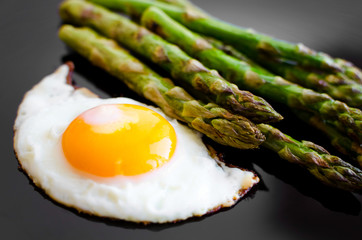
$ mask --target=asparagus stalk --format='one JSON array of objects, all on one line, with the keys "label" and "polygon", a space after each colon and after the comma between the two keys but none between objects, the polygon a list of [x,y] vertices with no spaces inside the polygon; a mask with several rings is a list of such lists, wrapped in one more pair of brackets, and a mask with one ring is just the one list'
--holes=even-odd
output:
[{"label": "asparagus stalk", "polygon": [[[343,59],[337,58],[333,59],[333,60],[339,67],[346,76],[351,80],[357,83],[361,84],[362,82],[362,70],[354,65],[354,64],[350,62]],[[186,0],[158,0],[156,1],[168,3],[179,7],[182,7],[184,11],[188,9],[190,9],[194,12],[198,12],[202,15],[207,15],[207,13],[195,5],[190,1]],[[228,51],[229,47],[228,45],[226,51]],[[239,55],[239,53],[236,54]],[[324,74],[328,74],[328,72],[327,73]]]},{"label": "asparagus stalk", "polygon": [[[339,188],[346,189],[355,190],[361,189],[362,171],[336,156],[331,155],[323,148],[309,141],[298,141],[267,124],[259,124],[258,127],[266,137],[266,139],[262,145],[264,147],[278,153],[280,157],[292,163],[298,164],[305,168],[313,175],[322,182],[327,185],[334,186],[339,186]],[[351,183],[355,186],[351,188]]]},{"label": "asparagus stalk", "polygon": [[193,30],[200,33],[211,36],[230,44],[242,51],[247,53],[251,58],[260,54],[266,54],[276,57],[289,59],[297,62],[303,66],[318,68],[335,72],[342,71],[341,67],[335,63],[334,59],[323,53],[314,51],[301,44],[294,44],[265,35],[258,33],[254,31],[229,24],[199,11],[195,11],[191,8],[186,9],[165,3],[148,0],[91,0],[91,1],[107,7],[128,12],[129,13],[140,15],[144,10],[151,6],[156,6],[160,8],[173,18]]},{"label": "asparagus stalk", "polygon": [[334,59],[336,64],[340,66],[341,69],[343,69],[343,73],[345,73],[345,75],[349,77],[349,78],[357,83],[362,84],[362,70],[354,65],[354,64],[346,60],[338,58]]},{"label": "asparagus stalk", "polygon": [[[332,145],[340,152],[351,157],[352,159],[356,160],[356,164],[358,164],[362,169],[362,146],[352,141],[347,137],[339,133],[336,129],[316,115],[311,114],[305,111],[294,111],[296,115],[304,121],[317,128],[323,132],[330,140]],[[243,54],[231,46],[227,45],[222,42],[209,37],[205,39],[215,47],[221,50],[227,54],[232,56],[238,59],[246,62],[250,65],[259,70],[259,73],[266,74],[271,74],[270,72],[259,66],[254,62],[249,59]]]},{"label": "asparagus stalk", "polygon": [[334,100],[330,96],[313,91],[292,83],[278,76],[274,76],[261,74],[259,69],[256,69],[246,63],[226,54],[222,51],[213,47],[209,44],[199,35],[192,32],[180,24],[174,21],[157,7],[152,7],[143,13],[141,20],[144,25],[169,41],[179,46],[189,54],[199,60],[207,66],[217,70],[228,80],[236,84],[240,87],[248,90],[271,100],[277,101],[288,106],[293,109],[296,108],[317,114],[323,119],[331,121],[340,131],[345,133],[357,142],[362,144],[362,113],[359,109],[351,108],[339,101]]},{"label": "asparagus stalk", "polygon": [[[159,0],[157,3],[150,0],[88,0],[90,1],[101,4],[107,7],[123,11],[136,16],[140,16],[143,11],[151,6],[156,6],[160,8],[173,18],[195,31],[207,35],[212,36],[237,47],[240,50],[246,53],[252,58],[267,54],[266,55],[275,57],[288,59],[296,62],[300,65],[310,68],[315,68],[326,71],[330,73],[339,72],[343,72],[351,79],[358,83],[362,83],[362,70],[347,61],[339,59],[335,59],[324,53],[312,50],[300,43],[296,44],[273,38],[264,34],[258,33],[251,29],[242,28],[225,22],[208,15],[190,2],[186,4],[181,4],[176,1]],[[162,2],[169,2],[170,4]]]},{"label": "asparagus stalk", "polygon": [[213,47],[218,49],[229,55],[246,63],[252,67],[253,67],[253,71],[257,72],[259,74],[274,76],[274,74],[270,72],[253,61],[244,54],[239,51],[232,46],[224,43],[223,42],[211,37],[206,36],[202,36],[206,41],[210,43]]},{"label": "asparagus stalk", "polygon": [[[326,93],[333,98],[347,103],[347,105],[361,109],[362,105],[362,85],[342,73],[327,73],[313,70],[309,71],[301,67],[282,60],[277,60],[263,57],[259,59],[263,64],[266,67],[289,81],[296,83],[304,87],[309,88],[322,93]],[[233,47],[211,37],[204,36],[202,37],[216,48],[231,56],[247,63],[252,66],[254,71],[263,75],[274,75],[263,68]]]},{"label": "asparagus stalk", "polygon": [[299,118],[313,126],[319,129],[330,139],[331,143],[336,149],[342,153],[351,157],[355,162],[362,170],[362,146],[352,141],[347,137],[341,134],[337,131],[325,121],[321,119],[317,116],[306,112],[294,111]]},{"label": "asparagus stalk", "polygon": [[[297,83],[305,87],[310,88],[322,93],[326,93],[338,100],[345,102],[350,106],[360,108],[362,103],[362,86],[359,84],[362,83],[362,71],[351,63],[345,60],[336,58],[338,59],[331,59],[342,69],[346,76],[342,72],[334,73],[323,72],[321,73],[314,72],[309,73],[309,72],[300,67],[289,66],[286,64],[272,62],[266,65],[278,74],[293,82]],[[243,54],[242,54],[232,47],[214,39],[208,38],[207,40],[215,47],[248,63],[254,67],[254,70],[261,70],[260,73],[267,74],[267,71],[263,71],[263,68],[259,68]],[[205,12],[187,0],[158,0],[156,1],[169,3],[183,8],[184,11],[188,9],[205,15]],[[259,60],[264,66],[266,62],[263,55],[259,55]]]},{"label": "asparagus stalk", "polygon": [[187,0],[155,0],[157,1],[166,3],[181,7],[184,9],[191,9],[193,11],[197,11],[201,13],[204,13],[204,11],[192,3],[191,1]]},{"label": "asparagus stalk", "polygon": [[299,66],[290,64],[285,62],[271,59],[265,59],[264,57],[263,64],[264,66],[281,76],[290,81],[298,84],[304,87],[313,89],[318,92],[325,93],[329,95],[333,98],[344,102],[351,107],[362,108],[362,85],[357,83],[341,73],[333,73],[317,72],[313,70],[309,71]]},{"label": "asparagus stalk", "polygon": [[262,143],[265,138],[253,123],[243,117],[231,114],[226,110],[214,104],[204,104],[194,99],[180,87],[176,87],[169,79],[162,78],[157,74],[133,57],[125,50],[117,45],[113,40],[106,39],[100,36],[90,29],[77,29],[69,25],[65,25],[59,31],[59,37],[67,44],[89,60],[95,65],[102,68],[113,75],[124,81],[127,86],[142,96],[158,105],[166,114],[180,120],[209,137],[218,143],[242,149],[256,148]]},{"label": "asparagus stalk", "polygon": [[[141,63],[113,41],[102,37],[90,29],[84,28],[76,28],[66,25],[59,29],[59,35],[62,40],[94,64],[102,68],[111,74],[117,77],[124,82],[133,90],[142,96],[152,101],[164,110],[167,115],[181,120],[217,141],[220,142],[220,139],[225,139],[225,133],[238,131],[240,118],[225,111],[213,104],[209,104],[205,105],[189,96],[182,88],[174,86],[170,80],[162,78],[146,66]],[[330,186],[346,190],[359,191],[362,189],[362,171],[344,162],[337,157],[330,155],[318,146],[308,142],[300,142],[289,137],[272,127],[264,124],[259,124],[258,128],[267,135],[267,142],[261,143],[266,147],[276,152],[283,158],[292,163],[297,163],[306,168],[321,181]],[[216,126],[222,126],[220,123],[224,124],[220,131],[211,125],[216,120]],[[226,144],[230,144],[230,139],[228,135]],[[237,147],[233,139],[231,146]],[[237,124],[233,124],[234,120],[237,120]]]},{"label": "asparagus stalk", "polygon": [[203,92],[203,99],[205,102],[212,101],[234,113],[244,116],[256,123],[263,123],[281,120],[282,118],[265,100],[246,91],[242,91],[234,84],[232,84],[223,78],[215,71],[208,69],[198,61],[190,57],[178,47],[165,41],[160,37],[150,32],[126,18],[111,12],[99,6],[81,1],[66,1],[61,5],[60,12],[63,20],[83,25],[90,26],[107,36],[115,39],[128,48],[134,51],[165,69],[174,79],[179,81],[179,84],[188,89],[193,95]]}]

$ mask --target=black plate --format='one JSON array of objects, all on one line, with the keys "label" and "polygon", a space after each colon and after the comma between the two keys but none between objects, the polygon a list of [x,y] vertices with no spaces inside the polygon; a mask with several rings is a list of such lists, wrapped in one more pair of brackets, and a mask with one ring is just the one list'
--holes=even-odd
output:
[{"label": "black plate", "polygon": [[[67,48],[57,37],[57,30],[61,23],[57,13],[59,1],[39,0],[37,1],[1,1],[0,5],[1,93],[0,97],[2,105],[1,130],[2,168],[1,181],[0,234],[7,239],[75,239],[79,237],[83,239],[139,239],[143,237],[150,239],[183,239],[188,238],[219,239],[229,238],[250,239],[336,239],[347,238],[360,239],[362,235],[361,195],[336,190],[323,186],[302,169],[283,161],[275,154],[266,150],[242,151],[214,146],[225,153],[226,160],[254,170],[258,173],[262,180],[259,187],[233,208],[212,215],[175,224],[145,226],[119,221],[110,221],[87,216],[59,205],[49,199],[40,191],[32,185],[26,175],[18,169],[17,161],[13,152],[12,141],[13,134],[12,127],[18,106],[24,94],[28,90],[44,76],[52,72],[65,60],[73,60],[76,67],[75,81],[80,85],[88,87],[103,97],[122,95],[144,100],[132,93],[122,84],[90,65]],[[217,17],[235,24],[253,28],[259,31],[293,42],[302,42],[309,47],[350,60],[362,68],[362,40],[361,1],[343,0],[304,1],[290,0],[246,0],[242,1],[232,0],[217,1],[195,0],[194,2]],[[275,106],[285,116],[285,120],[277,126],[298,139],[307,139],[322,145],[332,152],[336,153],[321,134],[294,118],[285,108]]]}]

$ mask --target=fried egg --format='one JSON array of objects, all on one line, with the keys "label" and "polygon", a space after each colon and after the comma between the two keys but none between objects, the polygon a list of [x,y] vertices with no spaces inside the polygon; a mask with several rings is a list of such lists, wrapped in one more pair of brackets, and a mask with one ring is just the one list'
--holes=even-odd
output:
[{"label": "fried egg", "polygon": [[36,186],[40,187],[46,194],[59,203],[86,213],[102,217],[147,223],[158,223],[173,222],[209,213],[221,208],[232,206],[260,180],[254,172],[226,166],[223,162],[210,156],[209,152],[203,143],[200,134],[179,123],[177,120],[169,118],[159,109],[125,97],[102,99],[85,88],[75,88],[68,83],[71,69],[67,64],[61,66],[52,74],[46,77],[26,93],[18,111],[14,126],[14,148],[20,165]]}]

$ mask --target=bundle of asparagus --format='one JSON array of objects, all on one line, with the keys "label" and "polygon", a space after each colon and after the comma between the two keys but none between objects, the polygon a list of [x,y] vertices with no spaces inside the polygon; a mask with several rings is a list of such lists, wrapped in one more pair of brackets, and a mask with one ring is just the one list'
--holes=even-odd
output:
[{"label": "bundle of asparagus", "polygon": [[203,93],[201,98],[205,101],[213,101],[223,107],[233,112],[246,117],[252,121],[258,123],[263,123],[281,120],[282,118],[265,100],[246,91],[241,91],[236,85],[232,84],[224,79],[216,72],[206,68],[203,64],[190,57],[176,46],[165,41],[160,37],[133,23],[126,18],[100,8],[93,8],[88,10],[89,14],[82,11],[86,4],[79,2],[71,2],[61,5],[60,14],[64,20],[93,27],[106,36],[115,38],[124,45],[134,51],[159,65],[169,72],[173,79],[177,80],[180,85],[187,88],[189,92],[195,95]]},{"label": "bundle of asparagus", "polygon": [[301,119],[317,128],[326,134],[331,140],[331,145],[335,147],[337,150],[346,155],[349,155],[354,161],[356,165],[362,168],[362,146],[357,143],[352,141],[347,137],[343,135],[338,131],[318,116],[311,114],[307,112],[298,111],[294,111],[297,116]]},{"label": "bundle of asparagus", "polygon": [[[350,62],[338,58],[329,60],[335,63],[340,67],[341,71],[336,72],[308,67],[307,68],[302,66],[296,62],[289,59],[274,56],[267,52],[261,51],[255,56],[254,60],[256,60],[265,67],[277,74],[304,87],[312,89],[319,92],[326,93],[335,99],[342,101],[353,107],[362,108],[362,71],[356,67]],[[190,11],[197,12],[202,15],[206,16],[207,14],[201,9],[197,7],[187,0],[158,0],[156,1],[169,3],[181,7],[185,10]],[[316,53],[326,56],[327,59],[332,57],[322,53]]]},{"label": "bundle of asparagus", "polygon": [[[197,58],[208,66],[216,69],[229,80],[237,83],[240,87],[244,87],[270,99],[284,103],[293,109],[297,108],[304,112],[318,116],[329,124],[339,128],[341,133],[346,129],[347,125],[341,114],[354,118],[355,124],[350,125],[350,129],[347,133],[353,131],[360,132],[357,134],[348,134],[356,143],[361,143],[361,136],[358,134],[361,133],[361,113],[358,109],[348,108],[342,103],[307,89],[297,86],[269,73],[262,72],[261,68],[254,64],[249,62],[241,61],[226,54],[220,50],[210,45],[204,44],[205,48],[201,49],[192,47],[205,40],[201,37],[169,18],[167,15],[157,8],[151,7],[144,12],[142,16],[142,20],[143,25],[156,32],[169,41],[176,44],[193,56]],[[345,152],[352,153],[358,157],[362,151],[361,147],[351,147],[359,144],[354,144]],[[253,72],[253,77],[247,77]]]},{"label": "bundle of asparagus", "polygon": [[[95,64],[122,80],[132,89],[161,107],[169,115],[187,123],[192,127],[204,133],[215,140],[219,140],[215,135],[233,132],[238,135],[238,129],[231,125],[217,128],[218,132],[208,130],[216,127],[212,124],[204,128],[205,123],[213,122],[215,115],[210,115],[215,111],[208,111],[212,105],[213,109],[222,109],[213,103],[205,104],[195,100],[182,89],[173,85],[169,80],[165,80],[131,56],[112,41],[99,36],[94,32],[88,29],[76,29],[69,26],[61,27],[59,34],[61,39]],[[284,134],[277,129],[265,124],[258,124],[256,128],[267,137],[262,145],[278,153],[283,159],[303,166],[324,183],[331,186],[347,190],[358,191],[362,190],[362,171],[337,157],[331,155],[322,148],[312,143],[304,141],[300,142]],[[72,0],[61,4],[61,18],[76,24],[87,25],[121,42],[125,41],[126,45],[133,49],[138,49],[131,44],[126,41],[134,42],[130,36],[137,41],[142,42],[144,38],[150,38],[148,33],[142,28],[121,17],[93,4]],[[226,120],[238,118],[238,116],[228,112]],[[223,141],[223,144],[236,147],[233,141]],[[200,121],[203,127],[195,128]],[[220,120],[224,115],[220,114],[216,116]],[[148,47],[143,44],[143,49]],[[122,36],[128,40],[122,40]],[[105,18],[104,14],[110,18]]]},{"label": "bundle of asparagus", "polygon": [[[331,141],[331,145],[335,147],[339,151],[344,154],[350,156],[356,163],[358,165],[362,168],[362,146],[357,142],[352,140],[333,127],[333,126],[316,114],[311,113],[306,111],[302,111],[298,110],[293,110],[297,117],[315,127],[324,133]],[[245,55],[234,48],[210,37],[204,38],[211,44],[215,47],[221,50],[227,54],[232,56],[238,59],[246,62],[250,65],[253,66],[254,70],[264,75],[271,75],[273,74],[258,65],[245,56]]]},{"label": "bundle of asparagus", "polygon": [[258,147],[263,142],[265,138],[258,128],[254,124],[244,117],[231,114],[226,110],[214,104],[204,104],[194,99],[180,87],[176,87],[169,79],[162,78],[150,69],[131,56],[112,41],[98,36],[95,32],[85,29],[81,30],[77,30],[70,26],[65,26],[60,31],[60,38],[82,55],[89,59],[93,64],[102,68],[114,75],[120,78],[134,91],[156,104],[169,116],[180,120],[219,143],[242,149],[246,149]]},{"label": "bundle of asparagus", "polygon": [[[86,28],[78,28],[68,25],[63,25],[59,31],[59,37],[66,43],[90,61],[95,65],[102,68],[127,84],[130,88],[159,106],[169,115],[189,124],[192,127],[200,131],[211,135],[217,133],[217,131],[210,131],[213,126],[204,127],[203,119],[216,119],[221,120],[223,116],[220,115],[215,118],[215,113],[221,109],[214,104],[209,104],[205,105],[189,96],[182,88],[174,86],[170,81],[163,78],[136,59],[113,41],[103,37],[91,30]],[[265,124],[256,125],[260,131],[265,134],[266,138],[262,145],[276,152],[284,159],[291,162],[296,163],[304,167],[325,184],[345,190],[358,191],[362,190],[362,171],[345,162],[339,158],[331,155],[322,148],[310,142],[300,142],[284,134],[277,129]],[[239,129],[226,127],[221,129],[219,133],[224,134],[230,131],[236,131]],[[225,114],[230,118],[238,119],[238,116],[231,114]],[[229,118],[225,118],[223,122],[228,122]],[[200,122],[203,124],[198,128]],[[233,143],[229,141],[228,144]]]},{"label": "bundle of asparagus", "polygon": [[342,72],[334,73],[330,73],[330,72],[304,68],[299,65],[283,59],[275,59],[260,55],[258,58],[258,62],[275,73],[287,79],[304,87],[312,89],[319,92],[326,93],[335,99],[342,101],[351,107],[362,108],[362,85],[349,78]]},{"label": "bundle of asparagus", "polygon": [[201,10],[190,2],[186,0],[159,0],[155,1],[151,0],[91,0],[91,1],[113,9],[118,9],[133,15],[140,16],[144,10],[151,6],[155,6],[165,11],[168,15],[194,31],[203,34],[214,37],[226,43],[233,45],[241,51],[246,53],[251,58],[258,58],[260,54],[267,55],[274,58],[283,59],[295,62],[304,67],[319,69],[331,73],[342,73],[355,82],[362,83],[362,71],[351,63],[343,59],[335,58],[335,59],[324,53],[314,51],[301,44],[296,44],[273,38],[269,36],[258,33],[252,30],[233,25],[213,17]]},{"label": "bundle of asparagus", "polygon": [[[260,72],[260,67],[251,66],[247,62],[241,61],[219,51],[203,41],[202,37],[174,22],[165,14],[154,9],[148,11],[149,24],[145,19],[143,23],[170,41],[175,43],[192,56],[199,59],[202,63],[209,67],[217,70],[228,80],[236,84],[242,89],[246,89],[265,98],[285,104],[293,109],[297,108],[319,116],[330,125],[336,128],[342,134],[346,135],[358,145],[362,144],[362,115],[359,109],[349,107],[345,104],[332,98],[328,95],[319,93],[292,83],[278,76],[270,74],[264,74]],[[104,1],[90,0],[111,8],[121,10],[129,14],[135,14],[139,16],[150,6],[156,6],[162,8],[171,17],[181,22],[186,26],[197,31],[217,37],[222,34],[221,40],[229,39],[231,43],[247,41],[240,36],[245,37],[247,33],[237,27],[216,20],[197,10],[187,9],[157,1],[143,0],[108,0]],[[358,69],[340,60],[335,60],[324,54],[308,51],[309,54],[301,52],[293,54],[291,44],[283,42],[253,33],[248,33],[251,42],[239,45],[246,51],[250,48],[258,49],[256,42],[265,44],[266,39],[269,46],[279,47],[278,52],[283,52],[283,58],[290,56],[302,60],[301,65],[346,73],[355,70],[353,75],[358,76]]]}]

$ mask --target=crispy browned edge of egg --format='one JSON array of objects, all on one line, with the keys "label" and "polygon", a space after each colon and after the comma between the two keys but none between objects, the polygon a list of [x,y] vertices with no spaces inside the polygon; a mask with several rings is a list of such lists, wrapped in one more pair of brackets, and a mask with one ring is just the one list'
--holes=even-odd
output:
[{"label": "crispy browned edge of egg", "polygon": [[[91,217],[95,217],[106,220],[110,220],[115,222],[122,221],[127,222],[131,222],[136,224],[151,225],[173,224],[181,222],[190,221],[197,218],[204,217],[214,214],[221,210],[226,210],[236,205],[249,191],[255,187],[260,180],[256,173],[253,171],[249,170],[233,165],[228,165],[229,167],[233,167],[237,168],[241,170],[248,171],[253,173],[253,180],[256,182],[247,189],[240,189],[238,193],[239,198],[235,197],[233,199],[234,202],[231,204],[221,204],[210,210],[204,214],[200,215],[193,215],[185,219],[177,219],[173,221],[165,222],[137,221],[132,221],[121,219],[103,216],[95,214],[89,211],[84,210],[70,204],[66,204],[57,200],[53,196],[49,194],[41,187],[40,183],[34,181],[32,176],[24,169],[13,146],[14,150],[14,154],[17,160],[18,164],[18,170],[24,173],[28,177],[30,182],[38,189],[35,189],[44,195],[44,196],[62,207],[68,207],[71,211],[75,210],[79,213],[88,215]],[[75,67],[73,62],[69,61],[63,64],[67,65],[69,69],[68,73],[66,77],[66,83],[74,87],[74,89],[81,90],[88,95],[92,97],[98,97],[98,96],[86,88],[81,88],[76,85],[72,77]],[[213,147],[206,143],[205,144],[211,157],[221,162],[224,162],[223,155],[215,150]],[[13,140],[13,144],[15,144],[16,129],[14,127],[13,131],[14,135]],[[25,98],[26,94],[25,94],[21,102],[23,102]]]}]

